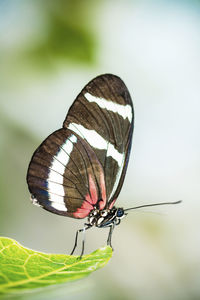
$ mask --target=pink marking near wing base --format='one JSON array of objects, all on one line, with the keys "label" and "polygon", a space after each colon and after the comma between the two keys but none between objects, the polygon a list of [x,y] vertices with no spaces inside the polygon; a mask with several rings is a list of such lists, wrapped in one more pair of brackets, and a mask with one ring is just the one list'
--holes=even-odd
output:
[{"label": "pink marking near wing base", "polygon": [[103,170],[100,174],[100,184],[102,199],[103,200],[99,201],[99,207],[100,209],[104,209],[104,208],[106,204],[106,189],[104,175]]},{"label": "pink marking near wing base", "polygon": [[85,197],[87,201],[84,201],[81,206],[81,207],[77,209],[77,211],[73,213],[74,217],[77,218],[85,218],[87,215],[88,217],[88,215],[93,208],[93,205],[89,203],[91,200],[91,198],[89,194],[87,194],[86,197]]},{"label": "pink marking near wing base", "polygon": [[91,197],[90,199],[92,200],[88,201],[94,205],[97,203],[98,197],[96,185],[90,173],[89,176],[89,186]]},{"label": "pink marking near wing base", "polygon": [[113,209],[111,208],[113,207],[115,202],[116,202],[117,199],[115,199],[110,203],[109,208],[109,209]]},{"label": "pink marking near wing base", "polygon": [[90,211],[93,209],[95,204],[97,203],[98,199],[97,190],[96,185],[91,175],[89,173],[89,185],[90,195],[89,193],[85,196],[85,200],[87,201],[83,201],[83,202],[80,208],[78,208],[76,212],[73,213],[74,217],[77,218],[84,218],[89,215]]}]

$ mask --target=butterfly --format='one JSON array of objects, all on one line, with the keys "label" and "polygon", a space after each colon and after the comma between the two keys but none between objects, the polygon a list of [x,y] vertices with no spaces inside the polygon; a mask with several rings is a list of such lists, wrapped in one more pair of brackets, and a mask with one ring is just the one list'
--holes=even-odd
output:
[{"label": "butterfly", "polygon": [[[111,237],[115,226],[120,224],[121,220],[127,213],[122,207],[115,207],[115,203],[118,197],[122,187],[127,169],[131,148],[134,123],[134,112],[133,105],[129,91],[123,81],[117,76],[110,74],[105,74],[97,77],[90,81],[82,90],[70,107],[62,128],[57,130],[48,136],[36,150],[32,157],[28,168],[27,177],[28,188],[31,194],[32,203],[40,206],[46,210],[56,214],[78,219],[88,218],[83,228],[76,232],[75,243],[71,254],[73,254],[77,244],[78,234],[94,226],[100,228],[109,227],[109,231],[107,244],[111,246]],[[84,249],[84,240],[83,238],[81,256],[83,255]]]}]

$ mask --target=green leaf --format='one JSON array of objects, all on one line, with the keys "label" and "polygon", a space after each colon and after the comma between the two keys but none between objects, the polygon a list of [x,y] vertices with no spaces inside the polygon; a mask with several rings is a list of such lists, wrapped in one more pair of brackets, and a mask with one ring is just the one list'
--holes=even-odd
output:
[{"label": "green leaf", "polygon": [[16,241],[10,238],[0,237],[0,294],[18,292],[31,289],[39,288],[50,285],[76,280],[84,277],[96,270],[104,266],[108,262],[112,255],[112,250],[109,246],[101,248],[88,255],[84,255],[81,260],[79,256],[73,256],[61,254],[47,254],[31,250],[23,247]]}]

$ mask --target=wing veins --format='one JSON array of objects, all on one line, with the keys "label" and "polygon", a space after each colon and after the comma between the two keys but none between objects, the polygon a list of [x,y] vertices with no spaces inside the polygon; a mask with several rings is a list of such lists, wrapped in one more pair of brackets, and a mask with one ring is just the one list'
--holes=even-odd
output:
[{"label": "wing veins", "polygon": [[[98,109],[100,113],[101,112],[100,116],[102,121],[104,122],[106,129],[106,130],[108,134],[108,136],[110,136],[109,131],[109,129],[106,117],[103,111],[98,105],[98,104],[94,102],[94,106],[95,104]],[[82,101],[79,102],[83,104],[81,105],[85,105],[84,106],[89,113],[95,117],[92,117],[96,120],[97,120],[93,113],[92,113]],[[85,94],[83,94],[83,96],[86,100],[87,101],[88,101],[86,97],[85,98]],[[106,118],[106,123],[105,121]]]},{"label": "wing veins", "polygon": [[[114,165],[112,174],[112,178],[115,178],[113,183],[113,187],[111,191],[111,194],[110,194],[112,197],[112,193],[114,196],[115,191],[113,192],[113,189],[115,185],[115,183],[117,179],[117,175],[120,170],[121,170],[122,166],[121,164],[119,168],[117,165]],[[118,113],[116,112],[115,115],[120,129],[121,141],[123,141],[123,137],[121,127],[121,123]],[[110,92],[113,97],[114,99],[115,97],[115,95],[112,88],[111,87],[108,83],[106,79],[107,78],[102,78],[103,82],[104,81],[108,88]],[[116,110],[117,112],[117,109],[116,102],[115,102],[111,100],[114,104],[116,108]],[[124,132],[124,122],[122,122],[123,130]],[[123,154],[124,152],[124,143],[122,144],[123,146]],[[122,173],[121,175],[120,173],[120,178],[121,178]],[[116,174],[116,176],[114,176],[115,172]],[[119,178],[119,182],[118,182],[119,184],[120,180]],[[124,161],[123,164],[124,166]],[[125,111],[125,108],[124,109]],[[117,190],[117,187],[116,188]]]},{"label": "wing veins", "polygon": [[[65,174],[61,174],[53,169],[49,167],[48,168],[54,171],[60,175],[73,183],[76,187],[79,193],[82,194],[77,186],[77,183],[75,183],[67,177],[66,176],[62,176]],[[60,161],[55,158],[55,156],[53,156],[54,158],[66,168],[74,175],[74,177],[78,179],[69,168],[61,163]],[[80,180],[78,180],[79,182],[80,183],[81,183]],[[84,187],[89,188],[87,186]],[[44,161],[46,160],[41,159]]]},{"label": "wing veins", "polygon": [[[70,181],[73,185],[76,185],[73,181],[65,176],[64,177],[64,173],[63,175],[54,169],[53,169],[50,167],[45,166],[47,168],[50,170],[51,170],[55,172],[61,176],[65,178]],[[34,162],[34,164],[37,164],[39,166],[44,167],[44,165],[41,165],[43,164],[36,162],[38,163]],[[42,159],[42,161],[46,162],[44,159],[40,158],[41,161]]]},{"label": "wing veins", "polygon": [[[83,182],[83,178],[79,170],[79,169],[74,161],[70,155],[66,152],[64,148],[55,142],[51,142],[54,144],[60,147],[72,161],[75,166],[77,169],[79,174],[82,179],[82,181],[86,188],[88,187],[86,186],[84,180]],[[68,136],[67,140],[69,140],[73,145],[74,146],[75,146],[75,142],[74,144]],[[76,175],[74,175],[74,174],[66,165],[65,167],[69,170],[70,170],[73,175],[78,179]],[[64,166],[56,157],[57,156],[52,156],[58,160],[56,161],[58,161]]]},{"label": "wing veins", "polygon": [[[115,141],[115,145],[117,145],[116,140],[117,142],[116,138],[116,136],[113,126],[114,122],[113,122],[114,120],[112,116],[112,112],[111,114],[109,110],[107,110],[107,112],[111,120],[112,120],[111,125],[113,136],[113,137]],[[105,158],[105,162],[104,167],[105,169],[107,158],[109,156],[107,156],[109,144],[113,144],[109,142],[111,141],[109,141],[107,145],[106,153]],[[94,83],[96,87],[100,92],[100,94],[103,94],[104,96],[104,94],[100,88],[100,87],[95,84],[97,83]],[[114,175],[114,170],[116,169],[116,165],[113,169],[112,175],[113,173]],[[112,182],[112,187],[113,189],[114,184]],[[108,87],[107,81],[106,84]],[[111,101],[113,102],[112,99]],[[112,189],[111,191],[112,194]],[[106,175],[106,172],[105,173]]]},{"label": "wing veins", "polygon": [[[92,163],[89,155],[86,148],[85,149],[85,145],[82,143],[81,139],[80,141],[82,145],[85,150],[86,153],[92,169],[94,177],[95,177],[96,184],[98,188],[98,195],[99,193],[100,188],[95,174],[93,167],[93,164]],[[99,160],[96,155],[96,154],[92,148],[91,150],[95,154],[97,161],[98,159],[98,163],[102,166]],[[85,138],[85,136],[84,139],[87,145],[91,148],[91,147]],[[77,128],[74,124],[73,126],[76,128]],[[78,129],[77,130],[80,132]],[[89,183],[89,178],[88,181]],[[88,202],[87,199],[86,201]],[[83,136],[85,135],[81,135]],[[90,194],[90,191],[89,192]],[[91,197],[91,194],[90,195]]]},{"label": "wing veins", "polygon": [[[63,150],[69,157],[72,161],[76,167],[79,173],[81,178],[83,179],[81,180],[85,180],[84,179],[82,176],[78,167],[70,155],[61,147]],[[71,138],[68,138],[69,140],[77,150],[78,150],[75,143],[74,143],[69,139]],[[85,183],[85,181],[83,181],[83,182],[85,187],[88,188],[88,187]],[[80,154],[80,151],[79,152]]]},{"label": "wing veins", "polygon": [[32,177],[33,177],[44,180],[45,181],[49,180],[47,181],[50,182],[60,185],[62,185],[68,188],[76,189],[76,187],[69,186],[61,183],[59,183],[55,181],[54,181],[47,179],[49,178],[45,179],[39,176],[33,175],[29,175]]}]

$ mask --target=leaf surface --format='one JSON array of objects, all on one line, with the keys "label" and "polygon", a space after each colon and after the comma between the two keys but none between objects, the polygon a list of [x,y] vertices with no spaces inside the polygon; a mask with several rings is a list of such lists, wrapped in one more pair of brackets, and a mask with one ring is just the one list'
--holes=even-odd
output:
[{"label": "leaf surface", "polygon": [[28,249],[22,246],[16,241],[10,238],[0,237],[0,294],[17,292],[32,289],[79,279],[84,277],[96,270],[104,266],[108,262],[112,255],[112,250],[109,246],[101,248],[88,255],[84,255],[81,260],[79,256],[73,256],[61,254],[48,254]]}]

